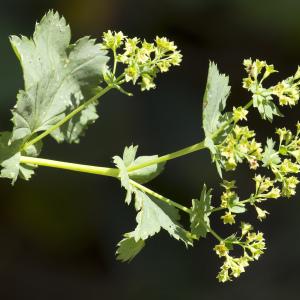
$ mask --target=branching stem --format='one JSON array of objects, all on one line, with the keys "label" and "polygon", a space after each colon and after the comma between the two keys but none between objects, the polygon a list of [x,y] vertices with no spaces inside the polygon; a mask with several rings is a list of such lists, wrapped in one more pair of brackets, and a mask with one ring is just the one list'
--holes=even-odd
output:
[{"label": "branching stem", "polygon": [[108,84],[105,88],[100,91],[95,95],[91,98],[79,106],[67,115],[64,118],[48,129],[40,134],[36,137],[24,144],[21,150],[24,150],[30,146],[36,143],[44,138],[63,125],[77,114],[93,103],[104,95],[109,91],[112,89],[116,88],[122,79],[123,79],[124,75],[122,75],[117,78],[115,83]]},{"label": "branching stem", "polygon": [[103,89],[98,93],[87,101],[81,105],[79,106],[70,113],[57,123],[36,137],[24,144],[22,151],[23,150],[36,143],[44,138],[60,127],[81,111],[94,102],[109,91],[114,88],[113,86],[109,85],[107,87]]},{"label": "branching stem", "polygon": [[29,157],[25,156],[21,156],[20,161],[20,163],[36,165],[48,167],[68,170],[77,172],[88,173],[92,174],[99,175],[114,177],[118,178],[119,170],[117,169],[109,168],[94,166],[81,164],[71,163],[59,161],[40,158]]},{"label": "branching stem", "polygon": [[[71,163],[53,160],[23,156],[20,157],[20,163],[27,164],[36,165],[55,168],[68,170],[78,172],[93,174],[97,175],[108,176],[118,178],[119,174],[119,170],[114,168],[110,168],[94,166],[82,164]],[[191,214],[191,210],[185,206],[173,201],[138,183],[136,181],[130,180],[130,182],[133,186],[142,191],[169,205],[173,206],[181,210],[186,213]],[[224,240],[210,227],[203,223],[209,233],[210,232],[217,240],[221,241],[220,242]]]},{"label": "branching stem", "polygon": [[184,156],[197,151],[201,150],[205,148],[204,144],[204,140],[193,145],[182,149],[172,153],[164,155],[154,159],[138,165],[128,168],[128,170],[129,172],[144,168],[154,164],[156,164],[168,161],[179,157]]},{"label": "branching stem", "polygon": [[142,191],[164,202],[172,206],[176,207],[181,210],[189,214],[191,213],[191,210],[188,208],[161,195],[146,187],[132,180],[130,180],[130,183],[137,188]]}]

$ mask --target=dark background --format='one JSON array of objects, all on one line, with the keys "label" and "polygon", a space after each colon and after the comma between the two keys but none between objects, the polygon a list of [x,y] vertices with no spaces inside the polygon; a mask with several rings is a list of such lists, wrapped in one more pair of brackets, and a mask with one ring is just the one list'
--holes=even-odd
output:
[{"label": "dark background", "polygon": [[[13,188],[5,179],[0,182],[0,299],[52,299],[125,299],[254,299],[299,299],[300,244],[299,239],[299,197],[267,204],[270,215],[264,223],[258,224],[252,211],[243,217],[266,234],[268,249],[258,262],[254,262],[240,278],[229,284],[219,284],[215,278],[221,262],[212,251],[215,241],[210,237],[197,243],[193,249],[186,250],[184,246],[162,233],[151,239],[144,250],[130,264],[115,262],[115,244],[121,239],[122,233],[132,230],[135,226],[134,211],[124,204],[124,192],[113,179],[46,168],[40,168],[30,183],[19,180]],[[0,19],[0,81],[1,91],[0,130],[10,130],[10,108],[14,106],[16,92],[23,87],[21,69],[8,41],[9,34],[32,35],[35,21],[52,8],[63,14],[71,25],[74,39],[84,35],[100,38],[104,30],[121,30],[129,36],[137,36],[151,39],[158,35],[164,35],[176,41],[184,56],[183,66],[159,77],[156,91],[141,93],[133,87],[135,96],[130,98],[113,92],[103,98],[98,109],[102,117],[90,129],[80,145],[58,145],[49,138],[41,157],[74,162],[112,166],[111,157],[122,152],[125,145],[140,144],[140,154],[165,154],[197,142],[203,138],[201,126],[201,106],[209,59],[216,61],[222,71],[230,75],[230,82],[233,87],[229,106],[246,104],[250,95],[240,86],[243,75],[242,60],[249,57],[265,59],[281,72],[273,77],[278,81],[294,73],[300,60],[300,1],[284,0],[249,1],[193,0],[123,1],[119,0],[27,1],[11,1],[1,2]],[[219,179],[206,150],[168,163],[164,173],[149,186],[170,198],[187,205],[199,195],[203,182],[214,189],[214,202],[218,203],[220,194]],[[283,126],[292,127],[299,118],[298,106],[284,111],[288,118],[278,119],[272,124],[259,120],[256,112],[249,115],[249,126],[255,129],[262,141],[273,132],[274,127]],[[248,196],[254,183],[243,165],[235,174],[229,174],[229,178],[237,178],[242,198]],[[215,228],[223,227],[217,217],[213,222]]]}]

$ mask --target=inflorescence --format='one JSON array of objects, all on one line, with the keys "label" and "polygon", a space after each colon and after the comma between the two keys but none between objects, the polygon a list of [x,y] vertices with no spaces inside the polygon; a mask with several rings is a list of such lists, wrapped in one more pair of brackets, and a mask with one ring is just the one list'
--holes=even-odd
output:
[{"label": "inflorescence", "polygon": [[[182,56],[176,45],[164,37],[156,37],[152,43],[139,38],[129,38],[121,32],[106,31],[100,44],[86,36],[73,44],[69,43],[71,37],[70,28],[59,14],[51,11],[36,26],[36,30],[33,38],[11,36],[11,43],[22,65],[24,74],[24,89],[19,92],[13,111],[13,129],[9,132],[0,132],[0,177],[10,179],[13,183],[20,177],[29,181],[38,165],[115,177],[127,192],[125,204],[133,204],[137,212],[136,227],[130,232],[125,233],[118,245],[117,260],[126,261],[133,259],[142,249],[148,239],[163,229],[172,237],[183,242],[186,247],[191,246],[194,242],[211,234],[217,241],[214,251],[224,262],[217,277],[220,282],[229,281],[243,273],[250,262],[256,260],[264,253],[266,246],[263,233],[255,230],[254,226],[237,218],[251,209],[255,211],[259,221],[263,221],[270,213],[263,207],[266,201],[295,195],[299,181],[297,176],[300,170],[300,122],[294,131],[284,128],[276,129],[277,142],[269,137],[265,143],[257,140],[255,131],[245,124],[250,108],[256,109],[263,120],[273,121],[274,116],[283,116],[278,107],[297,105],[300,95],[300,67],[293,76],[269,87],[265,87],[265,80],[277,71],[263,60],[244,59],[244,67],[247,75],[242,84],[251,96],[249,102],[243,106],[235,107],[228,112],[224,112],[230,91],[229,78],[219,72],[216,64],[210,62],[206,89],[203,100],[203,127],[205,138],[196,144],[166,155],[136,156],[138,146],[125,147],[123,156],[113,156],[114,168],[82,165],[39,158],[43,145],[40,141],[49,135],[59,142],[78,143],[88,126],[95,122],[98,117],[96,110],[97,100],[113,88],[127,95],[132,95],[124,90],[123,84],[130,83],[139,85],[142,91],[154,89],[156,85],[155,80],[158,74],[167,72],[171,67],[180,65]],[[212,189],[207,189],[204,183],[200,197],[191,201],[190,207],[186,207],[163,196],[144,186],[162,172],[167,161],[207,148],[221,178],[227,172],[236,170],[240,164],[247,163],[252,174],[253,192],[245,199],[240,199],[236,181],[221,179],[223,192],[220,199],[212,201]],[[224,239],[212,228],[212,214],[219,213],[221,222],[229,228],[238,225],[238,230]],[[180,222],[180,211],[189,214],[191,227],[185,228]],[[108,51],[112,57],[112,62],[109,66]]]}]

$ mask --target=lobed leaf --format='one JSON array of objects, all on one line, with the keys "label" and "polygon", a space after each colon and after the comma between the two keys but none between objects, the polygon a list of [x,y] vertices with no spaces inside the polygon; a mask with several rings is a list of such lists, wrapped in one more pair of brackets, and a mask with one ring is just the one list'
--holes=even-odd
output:
[{"label": "lobed leaf", "polygon": [[210,62],[209,67],[208,75],[205,92],[203,100],[203,128],[205,133],[205,137],[210,138],[216,131],[219,127],[219,123],[221,114],[225,108],[227,99],[230,93],[229,78],[223,74],[219,73],[217,66],[214,62]]},{"label": "lobed leaf", "polygon": [[[24,75],[25,89],[19,92],[17,104],[13,111],[13,121],[14,125],[12,141],[28,138],[38,132],[46,130],[58,122],[71,110],[77,107],[96,93],[97,87],[101,80],[103,71],[108,60],[106,52],[100,49],[100,45],[88,37],[81,38],[74,44],[70,44],[71,36],[70,28],[66,23],[65,19],[52,11],[51,11],[42,18],[41,22],[36,24],[35,31],[32,38],[12,36],[10,40],[14,50],[21,63]],[[94,108],[86,108],[77,119],[75,124],[73,120],[51,134],[58,141],[78,142],[79,138],[83,133],[84,129],[98,117]]]},{"label": "lobed leaf", "polygon": [[123,262],[127,261],[131,261],[143,248],[145,244],[144,240],[142,240],[136,241],[132,236],[131,238],[131,233],[128,233],[124,235],[124,239],[123,239],[119,242],[117,246],[118,246],[116,253],[117,257],[117,260],[119,260]]},{"label": "lobed leaf", "polygon": [[262,166],[267,166],[278,165],[281,161],[281,160],[278,154],[274,149],[275,143],[271,138],[268,138],[267,140],[267,144],[266,144],[262,159],[263,164],[265,164]]},{"label": "lobed leaf", "polygon": [[271,122],[273,121],[273,116],[283,116],[278,108],[274,102],[272,96],[270,95],[266,92],[266,94],[254,94],[253,97],[253,107],[257,108],[262,118],[262,119],[267,120]]},{"label": "lobed leaf", "polygon": [[202,122],[205,135],[204,144],[208,149],[211,153],[213,160],[216,164],[217,170],[222,179],[222,173],[221,166],[216,155],[216,145],[220,143],[225,139],[232,127],[231,125],[227,123],[231,116],[228,112],[222,115],[222,113],[225,108],[227,99],[229,95],[230,91],[229,81],[229,77],[223,74],[219,73],[218,67],[214,62],[210,62],[209,66],[208,75],[205,92],[203,100],[203,118]]},{"label": "lobed leaf", "polygon": [[136,218],[138,224],[136,228],[132,234],[136,241],[141,240],[139,239],[145,240],[159,232],[161,228],[165,229],[171,236],[178,240],[182,241],[187,245],[191,245],[192,241],[189,233],[178,224],[177,221],[179,217],[178,210],[175,208],[150,197],[141,191],[137,191],[135,194],[137,203],[136,206],[139,210],[138,214]]},{"label": "lobed leaf", "polygon": [[[20,149],[22,145],[23,141],[21,140],[11,142],[11,138],[12,132],[0,132],[0,165],[1,169],[0,178],[7,178],[12,180],[13,185],[19,176],[25,180],[29,180],[34,173],[36,166],[32,165],[20,165],[20,160],[21,154]],[[41,141],[38,143],[27,148],[24,152],[25,155],[38,156],[40,152],[42,145]]]},{"label": "lobed leaf", "polygon": [[125,188],[127,192],[125,200],[125,203],[129,205],[131,203],[133,190],[134,190],[130,183],[130,180],[126,166],[122,158],[118,156],[114,156],[113,159],[113,161],[116,166],[119,170],[119,177],[121,182],[121,186]]},{"label": "lobed leaf", "polygon": [[14,184],[18,177],[20,170],[20,157],[21,155],[19,151],[20,143],[21,142],[17,142],[9,143],[9,141],[11,136],[11,132],[1,132],[0,135],[0,162],[1,170],[0,177],[2,178],[6,178],[11,179],[13,184]]},{"label": "lobed leaf", "polygon": [[191,232],[193,236],[197,239],[201,237],[206,237],[208,231],[207,228],[210,227],[210,222],[209,218],[211,206],[211,189],[207,191],[206,185],[204,184],[201,194],[201,195],[199,200],[195,199],[192,200],[192,204],[190,217],[191,227]]}]

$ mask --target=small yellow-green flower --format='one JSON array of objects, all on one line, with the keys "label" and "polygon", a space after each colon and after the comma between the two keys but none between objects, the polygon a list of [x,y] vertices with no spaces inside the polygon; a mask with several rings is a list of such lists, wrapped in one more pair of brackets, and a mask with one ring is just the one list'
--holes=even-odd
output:
[{"label": "small yellow-green flower", "polygon": [[237,108],[233,107],[233,118],[234,122],[237,122],[241,120],[247,120],[247,117],[246,117],[248,113],[248,110],[244,109],[243,107],[239,107]]},{"label": "small yellow-green flower", "polygon": [[107,30],[109,31],[103,33],[103,46],[106,48],[115,50],[121,46],[122,45],[125,38],[124,34],[121,31],[117,32],[112,32],[111,30]]},{"label": "small yellow-green flower", "polygon": [[223,242],[221,242],[221,243],[215,246],[214,249],[214,250],[219,257],[222,257],[227,255],[229,251],[229,250]]},{"label": "small yellow-green flower", "polygon": [[229,224],[231,225],[235,223],[235,215],[233,214],[229,211],[225,213],[226,214],[222,216],[221,219],[222,219],[224,224]]},{"label": "small yellow-green flower", "polygon": [[252,230],[253,228],[251,224],[242,222],[241,225],[242,236],[246,235],[246,234]]},{"label": "small yellow-green flower", "polygon": [[267,214],[269,214],[266,210],[262,210],[262,209],[256,206],[255,207],[257,214],[257,218],[261,221],[266,218]]}]

